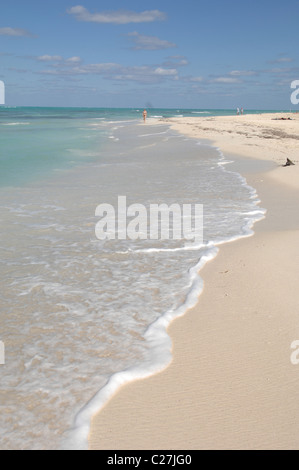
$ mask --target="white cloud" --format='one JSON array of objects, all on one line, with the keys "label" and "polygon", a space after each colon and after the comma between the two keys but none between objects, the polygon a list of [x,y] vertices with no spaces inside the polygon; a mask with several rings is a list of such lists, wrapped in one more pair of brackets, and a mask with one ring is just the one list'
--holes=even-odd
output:
[{"label": "white cloud", "polygon": [[56,55],[53,56],[49,55],[45,55],[41,56],[38,56],[37,59],[38,61],[45,62],[57,61],[61,61],[64,59],[60,56]]},{"label": "white cloud", "polygon": [[210,83],[220,83],[227,84],[242,83],[242,81],[237,78],[229,77],[217,77],[219,78],[215,78],[211,80],[210,79]]},{"label": "white cloud", "polygon": [[293,62],[293,59],[289,57],[283,57],[276,59],[277,60],[268,61],[268,63],[273,64],[280,64]]},{"label": "white cloud", "polygon": [[7,27],[3,27],[1,28],[0,29],[0,35],[10,36],[13,37],[33,37],[33,34],[28,31],[24,30],[25,29]]},{"label": "white cloud", "polygon": [[154,74],[166,76],[173,76],[177,75],[177,70],[175,69],[165,69],[161,67],[159,67],[154,70]]},{"label": "white cloud", "polygon": [[58,55],[44,55],[36,57],[36,60],[40,62],[51,62],[55,63],[50,66],[57,67],[66,67],[64,66],[72,67],[81,64],[82,60],[80,57],[76,56],[65,59],[62,56]]},{"label": "white cloud", "polygon": [[169,67],[171,68],[184,66],[188,65],[188,61],[185,56],[175,55],[174,56],[170,56],[165,59],[167,59],[163,64],[164,67]]},{"label": "white cloud", "polygon": [[74,73],[85,74],[97,74],[104,75],[111,74],[115,73],[119,71],[121,67],[119,64],[115,63],[99,63],[97,64],[90,64],[77,67],[75,67],[72,69]]},{"label": "white cloud", "polygon": [[149,66],[144,66],[122,67],[120,65],[119,73],[113,75],[109,78],[121,81],[130,81],[137,82],[143,84],[147,84],[160,83],[166,80],[178,80],[177,72],[175,69],[171,70],[164,69],[161,67],[153,68]]},{"label": "white cloud", "polygon": [[66,62],[72,64],[76,64],[81,63],[81,58],[77,56],[73,56],[75,57],[71,57],[67,59],[66,58]]},{"label": "white cloud", "polygon": [[233,70],[235,71],[231,71],[229,75],[234,76],[232,77],[249,76],[256,76],[257,74],[257,72],[253,71]]},{"label": "white cloud", "polygon": [[139,13],[130,11],[122,10],[106,12],[94,13],[90,13],[84,6],[78,5],[71,8],[67,10],[67,13],[75,17],[79,21],[112,24],[117,24],[140,23],[158,21],[165,20],[166,16],[164,13],[157,10],[144,11]]},{"label": "white cloud", "polygon": [[200,77],[193,77],[189,80],[192,82],[196,82],[199,83],[204,81],[203,77],[199,76]]},{"label": "white cloud", "polygon": [[286,74],[290,73],[293,69],[294,68],[274,68],[270,69],[264,71],[271,74]]},{"label": "white cloud", "polygon": [[161,66],[125,66],[115,63],[106,63],[90,64],[84,65],[75,63],[71,64],[64,60],[65,61],[51,65],[52,68],[37,72],[38,74],[65,77],[84,75],[100,75],[105,79],[121,81],[132,81],[140,83],[159,83],[165,80],[178,80],[178,71],[174,68],[170,69],[164,68]]},{"label": "white cloud", "polygon": [[170,42],[166,40],[159,39],[159,37],[142,35],[135,31],[135,32],[128,33],[128,37],[133,41],[135,45],[134,49],[137,50],[158,50],[177,47],[176,44]]}]

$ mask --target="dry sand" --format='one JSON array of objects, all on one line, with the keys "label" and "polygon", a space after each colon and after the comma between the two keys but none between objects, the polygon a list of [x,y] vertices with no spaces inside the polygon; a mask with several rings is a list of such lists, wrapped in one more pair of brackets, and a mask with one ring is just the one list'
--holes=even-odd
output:
[{"label": "dry sand", "polygon": [[[168,120],[174,129],[199,139],[208,139],[236,162],[231,166],[246,177],[249,184],[257,189],[263,207],[267,209],[266,218],[255,225],[255,235],[221,246],[217,258],[207,264],[201,272],[204,282],[204,289],[196,307],[170,325],[169,333],[173,341],[173,361],[165,371],[145,380],[136,381],[124,386],[93,419],[89,442],[92,449],[299,449],[299,365],[293,365],[290,360],[292,342],[299,339],[299,142],[299,115],[291,114],[292,120],[278,120],[283,114],[275,115],[241,116],[209,118],[179,118]],[[297,165],[282,168],[288,156]]]}]

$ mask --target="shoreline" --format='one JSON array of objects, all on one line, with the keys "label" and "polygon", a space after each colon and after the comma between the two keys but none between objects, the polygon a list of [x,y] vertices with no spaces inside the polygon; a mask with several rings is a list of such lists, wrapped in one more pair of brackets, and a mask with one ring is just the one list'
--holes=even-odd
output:
[{"label": "shoreline", "polygon": [[[285,144],[280,153],[275,131],[280,137],[287,132],[280,127],[290,124],[298,126],[298,122],[272,121],[268,114],[252,121],[252,115],[235,117],[171,119],[173,128],[184,134],[201,139],[207,139],[222,150],[225,157],[234,159],[231,169],[246,177],[248,184],[256,189],[261,201],[260,206],[267,209],[266,218],[254,225],[254,236],[222,245],[216,259],[205,265],[200,274],[204,281],[204,288],[195,307],[171,323],[168,332],[173,341],[173,360],[166,370],[146,379],[131,382],[120,389],[93,419],[89,443],[91,449],[126,449],[273,448],[295,448],[299,443],[296,437],[297,419],[296,388],[299,370],[290,363],[290,343],[299,336],[296,307],[299,303],[295,285],[299,251],[298,235],[299,218],[296,214],[299,186],[296,181],[297,167],[281,168],[285,158]],[[257,148],[263,151],[263,170],[267,161],[278,167],[266,172],[260,172]],[[297,139],[292,138],[291,157],[296,163]],[[249,133],[258,129],[262,137],[253,136]],[[274,137],[269,138],[270,123]]]}]

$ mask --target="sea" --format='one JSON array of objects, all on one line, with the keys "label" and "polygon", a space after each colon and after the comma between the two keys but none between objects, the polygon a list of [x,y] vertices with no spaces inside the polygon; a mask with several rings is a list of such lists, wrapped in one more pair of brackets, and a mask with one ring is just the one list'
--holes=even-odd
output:
[{"label": "sea", "polygon": [[[153,374],[167,367],[172,359],[172,342],[166,331],[170,322],[196,304],[203,287],[200,270],[207,261],[215,257],[221,244],[253,234],[253,224],[265,216],[256,192],[241,175],[231,169],[231,160],[217,148],[175,132],[163,118],[182,116],[198,116],[209,117],[235,114],[235,110],[148,109],[148,122],[143,122],[141,109],[0,107],[0,267],[1,277],[0,300],[0,340],[5,350],[5,363],[0,365],[0,449],[87,449],[91,418],[124,383]],[[203,206],[203,240],[157,236],[154,240],[145,235],[139,238],[118,237],[118,224],[114,238],[98,239],[95,228],[100,219],[96,208],[104,203],[117,211],[119,196],[125,197],[128,206],[141,205],[147,210],[154,204]]]}]

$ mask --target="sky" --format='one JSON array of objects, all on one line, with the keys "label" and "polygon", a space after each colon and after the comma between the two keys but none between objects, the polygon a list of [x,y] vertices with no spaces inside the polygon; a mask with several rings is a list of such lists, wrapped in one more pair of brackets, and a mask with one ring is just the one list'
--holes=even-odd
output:
[{"label": "sky", "polygon": [[4,81],[6,92],[6,105],[23,106],[129,107],[233,109],[239,107],[254,109],[299,110],[299,105],[291,105],[291,82],[299,79],[299,0],[167,0],[138,2],[134,0],[0,0],[0,80]]}]

